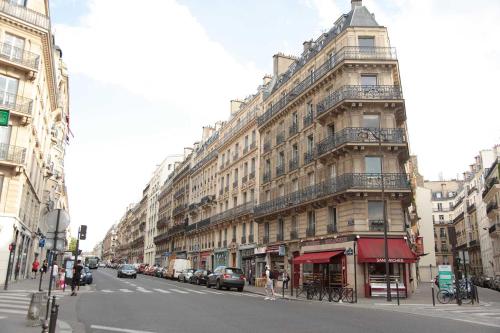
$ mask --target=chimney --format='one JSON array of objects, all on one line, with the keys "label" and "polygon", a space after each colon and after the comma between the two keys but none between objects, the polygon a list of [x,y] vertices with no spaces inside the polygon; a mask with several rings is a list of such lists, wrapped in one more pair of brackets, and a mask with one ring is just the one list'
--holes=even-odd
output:
[{"label": "chimney", "polygon": [[185,147],[184,150],[184,159],[186,159],[193,150],[193,148],[187,147]]},{"label": "chimney", "polygon": [[230,109],[231,115],[233,115],[237,113],[240,109],[240,108],[243,103],[242,101],[236,100],[231,100],[230,103]]},{"label": "chimney", "polygon": [[203,129],[202,134],[202,142],[206,140],[213,134],[214,128],[210,126],[203,126],[202,129]]},{"label": "chimney", "polygon": [[217,121],[215,124],[215,130],[217,131],[221,129],[223,127],[224,123],[223,121]]},{"label": "chimney", "polygon": [[356,8],[354,7],[358,7],[362,6],[362,0],[351,0],[351,9],[353,10]]},{"label": "chimney", "polygon": [[272,77],[271,75],[266,74],[263,78],[263,85],[266,85],[271,81]]},{"label": "chimney", "polygon": [[309,50],[311,48],[312,44],[312,40],[308,40],[310,41],[304,41],[303,44],[303,52],[305,52]]},{"label": "chimney", "polygon": [[273,76],[278,77],[282,74],[286,72],[290,65],[296,60],[291,57],[287,56],[281,53],[280,53],[273,55]]}]

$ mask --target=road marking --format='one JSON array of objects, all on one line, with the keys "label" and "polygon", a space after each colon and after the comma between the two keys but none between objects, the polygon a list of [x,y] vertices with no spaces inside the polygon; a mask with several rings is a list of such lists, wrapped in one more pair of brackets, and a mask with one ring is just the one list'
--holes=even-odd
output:
[{"label": "road marking", "polygon": [[155,333],[155,332],[139,330],[126,329],[122,328],[113,327],[97,325],[91,325],[91,328],[95,329],[111,331],[129,333]]},{"label": "road marking", "polygon": [[4,296],[0,297],[0,299],[11,300],[16,300],[20,301],[23,300],[28,302],[30,301],[29,299],[24,297],[8,296]]},{"label": "road marking", "polygon": [[2,300],[0,297],[0,302],[4,302],[4,301],[9,303],[10,304],[24,304],[29,305],[30,303],[30,301],[26,300]]},{"label": "road marking", "polygon": [[161,293],[170,294],[171,292],[166,290],[160,289],[155,289],[153,290],[157,291]]},{"label": "road marking", "polygon": [[220,295],[225,294],[221,292],[209,291],[207,290],[206,292],[208,293]]},{"label": "road marking", "polygon": [[8,317],[4,316],[0,316],[0,321],[2,319],[6,319]]},{"label": "road marking", "polygon": [[27,314],[26,311],[13,310],[7,309],[1,309],[0,307],[0,312],[14,314],[18,314],[25,315]]},{"label": "road marking", "polygon": [[135,287],[137,287],[137,285],[132,283],[128,283],[132,286]]},{"label": "road marking", "polygon": [[186,291],[184,291],[176,289],[169,289],[172,291],[183,294],[188,294],[188,292]]},{"label": "road marking", "polygon": [[106,293],[113,293],[113,291],[111,290],[104,289],[102,290],[101,291],[101,292]]},{"label": "road marking", "polygon": [[134,292],[128,289],[118,289],[121,291],[125,293],[129,293]]},{"label": "road marking", "polygon": [[496,316],[500,315],[500,313],[498,312],[490,312],[486,313],[475,313],[475,315],[484,316]]},{"label": "road marking", "polygon": [[29,307],[29,305],[12,304],[8,303],[0,303],[0,308],[2,307],[18,309],[28,309]]},{"label": "road marking", "polygon": [[137,287],[137,291],[143,292],[146,293],[151,293],[151,291],[146,289],[142,287]]},{"label": "road marking", "polygon": [[9,296],[13,296],[24,297],[28,297],[29,295],[30,294],[19,293],[3,292],[4,293],[0,293],[0,297],[4,296],[2,295]]},{"label": "road marking", "polygon": [[199,294],[205,294],[207,293],[191,289],[186,288],[182,288],[188,291],[193,292]]}]

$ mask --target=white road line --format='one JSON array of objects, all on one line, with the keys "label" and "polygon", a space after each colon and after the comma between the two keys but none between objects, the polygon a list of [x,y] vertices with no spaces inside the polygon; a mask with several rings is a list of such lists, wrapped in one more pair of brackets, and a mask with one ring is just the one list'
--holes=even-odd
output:
[{"label": "white road line", "polygon": [[151,291],[146,289],[142,287],[137,287],[137,291],[143,292],[146,293],[151,293]]},{"label": "white road line", "polygon": [[212,291],[207,290],[206,292],[208,293],[220,295],[224,294],[225,293]]},{"label": "white road line", "polygon": [[27,297],[31,296],[29,294],[15,293],[7,292],[3,292],[5,293],[0,293],[0,297],[5,296],[3,295],[8,296],[14,296],[23,297]]},{"label": "white road line", "polygon": [[169,289],[172,291],[183,294],[188,294],[188,292],[186,291],[175,289]]},{"label": "white road line", "polygon": [[2,319],[6,319],[8,317],[4,316],[0,316],[0,321]]},{"label": "white road line", "polygon": [[14,310],[6,309],[0,309],[0,313],[5,313],[16,314],[25,315],[28,313],[25,311]]},{"label": "white road line", "polygon": [[0,297],[0,302],[8,302],[10,304],[24,304],[29,305],[30,303],[30,301],[26,300],[2,300]]},{"label": "white road line", "polygon": [[104,289],[102,290],[101,291],[101,292],[106,293],[113,293],[113,291],[111,290]]},{"label": "white road line", "polygon": [[474,313],[474,315],[485,316],[499,316],[500,314],[499,312],[489,312],[487,313]]},{"label": "white road line", "polygon": [[125,293],[131,293],[134,292],[128,289],[118,289],[121,291]]},{"label": "white road line", "polygon": [[22,301],[20,300],[29,301],[27,302],[31,301],[29,299],[24,297],[8,296],[2,296],[4,297],[0,297],[0,301],[1,299],[10,300],[17,300]]},{"label": "white road line", "polygon": [[98,325],[91,325],[91,328],[100,330],[104,330],[117,332],[132,333],[155,333],[155,332],[139,330],[126,329],[122,328],[113,327]]},{"label": "white road line", "polygon": [[167,290],[159,289],[153,289],[156,291],[161,293],[170,294],[171,292]]},{"label": "white road line", "polygon": [[6,308],[23,309],[28,309],[29,307],[29,305],[12,304],[0,303],[0,308],[4,307]]},{"label": "white road line", "polygon": [[199,294],[205,294],[207,293],[191,289],[185,288],[184,289],[190,292],[196,293]]},{"label": "white road line", "polygon": [[132,286],[135,287],[137,287],[137,285],[132,283],[128,283]]}]

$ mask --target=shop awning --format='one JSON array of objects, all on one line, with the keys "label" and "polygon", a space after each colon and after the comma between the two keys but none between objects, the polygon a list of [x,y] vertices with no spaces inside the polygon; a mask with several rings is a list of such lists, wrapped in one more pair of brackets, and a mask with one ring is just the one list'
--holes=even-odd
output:
[{"label": "shop awning", "polygon": [[344,253],[344,251],[327,251],[329,252],[324,252],[306,253],[297,257],[294,258],[293,261],[294,264],[315,263],[329,263],[331,258],[340,254]]},{"label": "shop awning", "polygon": [[[374,262],[376,263],[385,262],[385,254],[384,239],[378,238],[362,238],[358,240],[358,262],[362,263],[365,262]],[[404,239],[388,239],[388,258],[390,263],[407,263],[416,261],[416,257],[409,247]]]}]

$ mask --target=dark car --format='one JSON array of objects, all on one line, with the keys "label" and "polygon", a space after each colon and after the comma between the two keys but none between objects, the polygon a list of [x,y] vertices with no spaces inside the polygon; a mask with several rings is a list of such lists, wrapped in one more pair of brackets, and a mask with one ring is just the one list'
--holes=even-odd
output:
[{"label": "dark car", "polygon": [[132,264],[124,264],[120,266],[117,271],[117,276],[118,278],[125,277],[137,278],[137,272]]},{"label": "dark car", "polygon": [[82,270],[81,272],[80,281],[80,285],[91,284],[92,284],[93,280],[93,277],[89,267],[85,266]]},{"label": "dark car", "polygon": [[200,270],[196,270],[190,278],[189,281],[190,283],[199,285],[204,284],[206,284],[207,279],[209,274],[211,274],[212,273],[208,270],[198,269]]},{"label": "dark car", "polygon": [[210,288],[212,286],[216,286],[217,289],[221,289],[224,287],[228,289],[235,288],[239,291],[242,292],[245,284],[245,277],[243,271],[239,268],[229,267],[223,266],[219,266],[209,275],[206,284],[207,288]]}]

